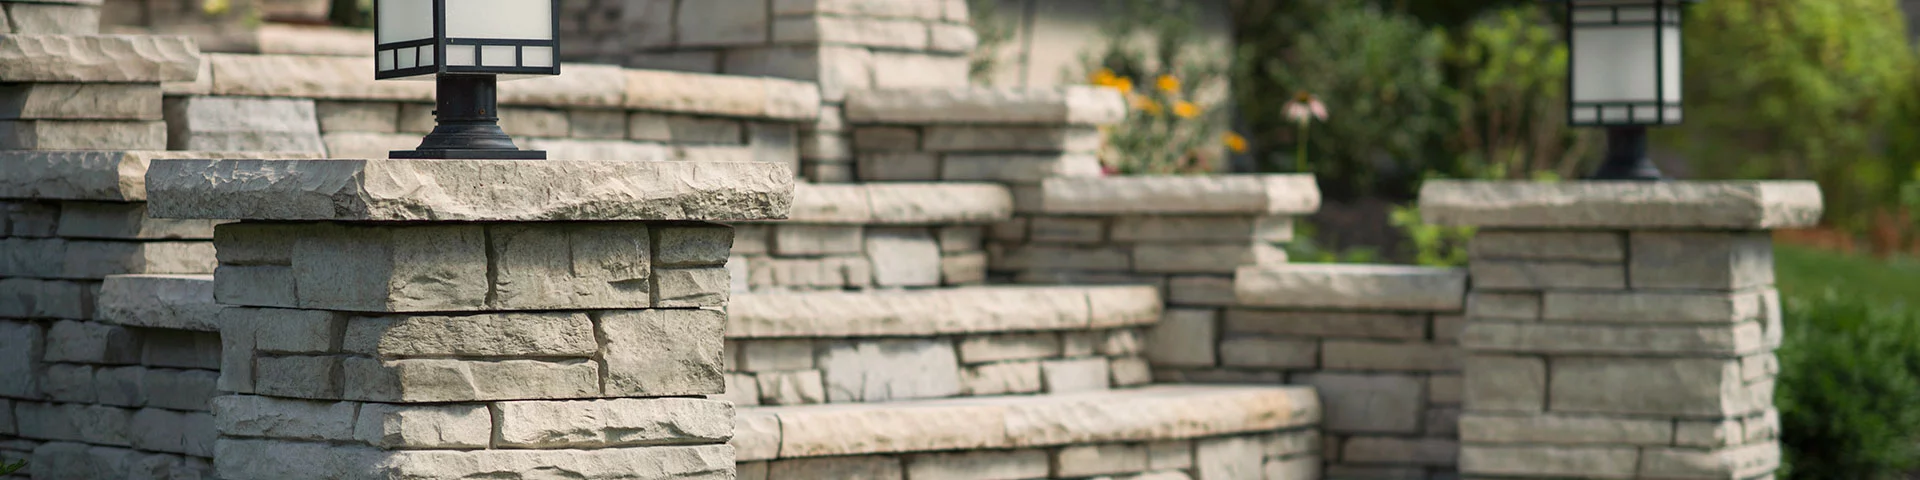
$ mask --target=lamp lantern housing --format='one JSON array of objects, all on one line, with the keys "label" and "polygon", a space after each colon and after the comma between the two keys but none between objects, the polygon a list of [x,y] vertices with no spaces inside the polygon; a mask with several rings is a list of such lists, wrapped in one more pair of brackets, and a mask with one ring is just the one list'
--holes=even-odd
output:
[{"label": "lamp lantern housing", "polygon": [[520,150],[498,125],[497,81],[561,74],[558,57],[559,0],[374,0],[375,34],[375,79],[380,80],[434,80],[436,84],[436,126],[416,150],[391,152],[391,158],[466,159],[545,159],[545,152]]}]

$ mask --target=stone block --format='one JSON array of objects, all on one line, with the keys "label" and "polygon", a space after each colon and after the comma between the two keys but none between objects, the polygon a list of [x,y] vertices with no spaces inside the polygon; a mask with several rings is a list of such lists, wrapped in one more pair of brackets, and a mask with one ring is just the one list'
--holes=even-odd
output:
[{"label": "stone block", "polygon": [[[732,438],[727,442],[735,448],[736,461],[743,462],[777,459],[781,438],[781,422],[778,415],[762,411],[743,411],[732,417],[733,426]],[[764,462],[760,462],[762,470],[759,477],[749,477],[743,464],[742,478],[765,478]]]},{"label": "stone block", "polygon": [[383,449],[411,449],[415,448],[456,449],[486,448],[493,437],[493,418],[485,405],[444,405],[430,406],[369,403],[361,404],[352,424],[352,439]]},{"label": "stone block", "polygon": [[1643,476],[1682,478],[1749,478],[1768,475],[1780,466],[1782,453],[1778,443],[1768,442],[1721,449],[1707,450],[1676,448],[1647,449],[1642,453],[1639,474]]},{"label": "stone block", "polygon": [[1429,377],[1428,398],[1429,403],[1452,405],[1463,403],[1464,376],[1457,374],[1451,375],[1434,375]]},{"label": "stone block", "polygon": [[1151,366],[1146,359],[1139,357],[1120,357],[1111,359],[1109,369],[1111,378],[1111,382],[1114,387],[1128,387],[1144,385],[1152,382]]},{"label": "stone block", "polygon": [[[369,312],[470,310],[485,307],[489,296],[488,247],[483,227],[476,225],[437,226],[385,227],[330,226],[313,228],[294,242],[292,261],[299,307]],[[502,253],[502,263],[525,258],[510,251]],[[495,237],[495,244],[509,242],[510,233]],[[504,273],[499,280],[504,282],[516,277]],[[512,268],[502,264],[501,270]]]},{"label": "stone block", "polygon": [[[0,232],[9,237],[51,237],[56,235],[60,213],[63,203],[47,202],[0,202],[0,226],[5,226]],[[4,193],[10,196],[15,195],[28,196],[33,194],[22,191]],[[4,159],[18,163],[25,163],[15,159]]]},{"label": "stone block", "polygon": [[415,149],[421,143],[421,135],[365,132],[324,132],[321,137],[326,149],[327,156],[334,158],[387,158],[391,151]]},{"label": "stone block", "polygon": [[1541,412],[1547,409],[1548,378],[1545,360],[1539,358],[1483,355],[1469,355],[1464,364],[1463,373],[1463,401],[1467,410],[1477,412]]},{"label": "stone block", "polygon": [[[1051,177],[1083,177],[1103,175],[1097,155],[1084,153],[1048,154],[947,154],[942,157],[940,179],[946,181],[980,181],[1029,184],[1039,183]],[[946,91],[959,89],[942,89]]]},{"label": "stone block", "polygon": [[184,97],[166,100],[165,109],[168,129],[166,139],[169,150],[325,153],[313,100],[301,99],[230,97]]},{"label": "stone block", "polygon": [[656,235],[653,260],[656,265],[673,267],[684,266],[716,266],[726,264],[730,251],[735,245],[734,239],[735,229],[724,225],[712,224],[676,224],[655,226],[650,230]]},{"label": "stone block", "polygon": [[1640,459],[1639,450],[1633,447],[1599,446],[1588,447],[1503,445],[1499,446],[1479,445],[1463,445],[1460,454],[1460,469],[1463,475],[1490,475],[1497,476],[1635,478],[1636,466]]},{"label": "stone block", "polygon": [[905,181],[940,181],[940,156],[930,153],[898,152],[881,152],[879,153],[863,153],[856,156],[856,171],[860,180],[867,182]]},{"label": "stone block", "polygon": [[675,20],[676,41],[679,46],[724,46],[761,44],[769,41],[769,11],[761,8],[733,8],[715,3],[695,2],[695,4],[677,9]]},{"label": "stone block", "polygon": [[756,380],[761,402],[768,405],[793,405],[825,403],[827,399],[823,377],[820,370],[797,370],[799,371],[756,372],[754,376]]},{"label": "stone block", "polygon": [[270,307],[295,308],[300,305],[296,294],[297,282],[294,270],[289,266],[244,266],[222,265],[215,268],[213,296],[219,304]]},{"label": "stone block", "polygon": [[[557,465],[567,466],[570,473],[585,479],[649,478],[723,478],[735,469],[733,450],[725,445],[701,445],[594,449],[588,450],[483,450],[467,451],[413,450],[385,454],[391,458],[379,464],[384,467],[378,474],[404,478],[483,478],[488,475],[508,474],[525,478],[548,474]],[[296,477],[262,477],[257,478],[295,478]]]},{"label": "stone block", "polygon": [[552,449],[723,443],[733,435],[733,406],[719,401],[689,398],[654,398],[650,399],[619,399],[584,401],[559,401],[498,402],[493,405],[497,420],[495,442],[496,447]]},{"label": "stone block", "polygon": [[153,329],[144,331],[140,336],[142,347],[140,364],[151,366],[213,370],[219,368],[221,360],[221,341],[218,334],[207,332],[197,332]]},{"label": "stone block", "polygon": [[1319,341],[1313,339],[1269,337],[1240,335],[1227,335],[1219,340],[1220,365],[1232,367],[1255,367],[1273,369],[1313,369],[1320,366],[1321,347]]},{"label": "stone block", "polygon": [[[1553,361],[1550,390],[1551,410],[1559,412],[1615,414],[1633,414],[1718,417],[1758,411],[1764,405],[1754,405],[1742,381],[1739,360],[1663,358],[1566,358]],[[1473,372],[1469,369],[1469,382],[1473,382]]]},{"label": "stone block", "polygon": [[600,355],[606,367],[605,389],[608,395],[632,396],[709,395],[724,391],[723,366],[723,335],[727,315],[715,310],[656,310],[601,313],[595,321],[601,346]]},{"label": "stone block", "polygon": [[44,83],[61,82],[108,83],[138,83],[190,81],[197,75],[202,60],[194,40],[181,36],[102,35],[12,35],[0,44],[0,79],[8,82]]},{"label": "stone block", "polygon": [[854,130],[852,134],[853,146],[863,152],[917,152],[921,150],[921,135],[918,129],[910,127],[894,127],[862,126]]},{"label": "stone block", "polygon": [[[0,300],[0,315],[18,318],[51,318],[84,319],[93,317],[98,285],[88,282],[54,281],[17,278],[0,278]],[[34,342],[41,342],[37,337]]]},{"label": "stone block", "polygon": [[991,335],[981,335],[962,337],[958,343],[958,351],[960,362],[968,364],[986,363],[1009,360],[1019,360],[1057,357],[1061,355],[1061,344],[1059,334],[1050,332],[1037,332],[1035,333],[1015,333]]},{"label": "stone block", "polygon": [[1460,418],[1459,428],[1460,440],[1469,443],[1576,445],[1665,445],[1675,440],[1675,422],[1668,420],[1541,414],[1507,414],[1465,413]]},{"label": "stone block", "polygon": [[161,94],[158,84],[19,83],[0,86],[0,119],[126,120],[161,120]]},{"label": "stone block", "polygon": [[1391,343],[1371,341],[1337,340],[1327,340],[1321,347],[1322,358],[1321,367],[1334,370],[1438,372],[1451,372],[1461,370],[1463,352],[1457,347],[1424,343]]},{"label": "stone block", "polygon": [[1046,452],[1035,450],[1013,450],[1009,451],[984,451],[916,454],[907,457],[904,463],[906,478],[936,480],[973,480],[1046,478],[1051,470],[1051,461]]},{"label": "stone block", "polygon": [[142,346],[142,337],[129,328],[87,321],[63,320],[52,323],[45,331],[44,343],[38,338],[29,339],[33,343],[14,347],[44,348],[43,358],[33,359],[54,362],[73,362],[112,365],[119,365],[139,363]]},{"label": "stone block", "polygon": [[894,20],[873,18],[814,16],[775,19],[772,26],[772,39],[775,43],[820,45],[825,44],[838,44],[909,50],[927,50],[929,41],[927,26],[922,22],[907,20]]},{"label": "stone block", "polygon": [[1417,314],[1296,311],[1233,308],[1226,310],[1223,331],[1228,333],[1327,338],[1361,338],[1419,340],[1428,338],[1426,316]]},{"label": "stone block", "polygon": [[1619,232],[1579,231],[1571,232],[1512,231],[1490,230],[1476,233],[1469,244],[1469,254],[1473,259],[1571,261],[1601,263],[1621,262],[1627,259],[1625,236]]},{"label": "stone block", "polygon": [[[1322,478],[1322,466],[1320,460],[1311,456],[1298,456],[1287,458],[1268,458],[1263,465],[1264,478],[1277,479],[1303,479]],[[1443,479],[1448,477],[1438,477]]]},{"label": "stone block", "polygon": [[394,133],[399,132],[400,104],[385,102],[325,101],[317,101],[314,105],[319,131],[327,133],[340,132]]},{"label": "stone block", "polygon": [[941,276],[943,285],[969,285],[980,284],[986,281],[988,266],[988,256],[983,252],[970,252],[955,254],[944,254],[941,258]]},{"label": "stone block", "polygon": [[186,411],[209,411],[209,402],[218,394],[216,385],[219,372],[209,370],[189,370],[153,369],[142,375],[144,392],[143,396],[148,406]]},{"label": "stone block", "polygon": [[1631,253],[1629,283],[1636,289],[1734,290],[1771,285],[1774,281],[1771,235],[1763,232],[1672,232],[1641,231],[1630,233]]},{"label": "stone block", "polygon": [[961,395],[976,396],[1037,393],[1043,390],[1041,361],[1013,361],[1007,362],[982,364],[963,367],[960,372]]},{"label": "stone block", "polygon": [[1552,184],[1522,181],[1442,181],[1423,185],[1420,202],[1426,222],[1436,225],[1539,229],[1680,229],[1747,230],[1789,228],[1814,224],[1823,208],[1818,185],[1808,181],[1785,181],[1670,182],[1662,184],[1635,184],[1615,182],[1571,182]]},{"label": "stone block", "polygon": [[1673,421],[1673,431],[1672,444],[1685,447],[1722,447],[1745,443],[1746,436],[1743,423],[1738,419],[1725,419],[1721,420],[1695,421]]},{"label": "stone block", "polygon": [[147,219],[145,205],[138,203],[62,202],[56,235],[66,238],[127,239],[155,240],[160,239],[212,239],[215,224],[208,220]]},{"label": "stone block", "polygon": [[966,79],[969,78],[970,64],[965,55],[947,55],[913,52],[874,51],[873,55],[874,89],[885,89],[963,88],[969,86]]},{"label": "stone block", "polygon": [[1432,466],[1450,466],[1456,464],[1460,447],[1459,442],[1446,439],[1355,436],[1342,442],[1341,461],[1353,463],[1381,463],[1412,464]]},{"label": "stone block", "polygon": [[1049,394],[1057,394],[1104,390],[1110,388],[1110,380],[1109,359],[1102,357],[1042,361],[1041,368],[1043,391]]},{"label": "stone block", "polygon": [[724,266],[709,266],[707,267],[673,268],[661,268],[653,271],[655,290],[653,294],[655,307],[662,308],[717,307],[724,306],[730,292],[729,273]]},{"label": "stone block", "polygon": [[1263,474],[1265,445],[1254,438],[1242,436],[1199,440],[1195,442],[1193,471],[1195,480],[1261,478]]},{"label": "stone block", "polygon": [[1323,400],[1323,427],[1331,432],[1376,433],[1418,433],[1424,410],[1423,381],[1417,377],[1406,375],[1381,374],[1311,373],[1297,376],[1294,382],[1315,387]]},{"label": "stone block", "polygon": [[133,413],[129,421],[130,440],[133,447],[143,450],[173,453],[204,457],[211,456],[214,442],[218,435],[211,415],[204,412],[181,412],[152,408],[145,408]]},{"label": "stone block", "polygon": [[42,374],[41,387],[48,400],[73,403],[95,403],[95,368],[90,365],[56,363],[47,365]]},{"label": "stone block", "polygon": [[650,243],[646,226],[638,223],[613,223],[609,224],[576,224],[557,228],[551,225],[497,225],[487,227],[487,259],[492,265],[482,264],[480,272],[491,277],[492,292],[482,291],[496,308],[511,309],[631,308],[649,306]]},{"label": "stone block", "polygon": [[618,140],[627,139],[629,128],[628,113],[620,110],[603,110],[573,109],[567,111],[570,130],[567,136],[571,138],[605,140]]},{"label": "stone block", "polygon": [[784,16],[816,15],[821,14],[863,17],[900,18],[940,20],[947,6],[934,2],[921,1],[901,2],[881,0],[774,0],[771,7],[774,14]]},{"label": "stone block", "polygon": [[[817,118],[822,104],[823,89],[814,83],[776,78],[754,78],[745,75],[762,75],[786,78],[801,78],[769,73],[734,72],[735,55],[729,52],[727,70],[731,75],[714,75],[647,70],[625,70],[626,82],[625,107],[630,110],[658,111],[729,117],[744,117],[774,120],[811,121]],[[740,62],[754,62],[746,55],[740,55]]]},{"label": "stone block", "polygon": [[1711,326],[1633,326],[1521,323],[1474,322],[1463,332],[1461,344],[1475,351],[1489,351],[1554,354],[1631,355],[1738,356],[1765,351],[1760,322],[1745,322],[1733,325]]},{"label": "stone block", "polygon": [[751,372],[788,370],[808,370],[814,368],[814,344],[808,339],[777,339],[775,340],[750,340],[739,342],[740,370]]},{"label": "stone block", "polygon": [[356,418],[361,405],[349,402],[296,400],[252,395],[224,395],[213,400],[212,409],[215,426],[222,435],[233,437],[259,437],[295,440],[332,441],[354,441]]},{"label": "stone block", "polygon": [[1078,127],[1008,127],[966,126],[934,126],[926,128],[923,146],[926,151],[949,152],[1089,152],[1097,150],[1104,137],[1095,129]]},{"label": "stone block", "polygon": [[1096,353],[1107,356],[1122,356],[1131,355],[1143,352],[1143,332],[1136,329],[1115,329],[1100,333],[1099,343],[1096,347]]},{"label": "stone block", "polygon": [[119,274],[211,274],[215,267],[210,243],[202,241],[163,241],[129,242],[76,240],[67,242],[60,276],[64,278],[96,279]]},{"label": "stone block", "polygon": [[1626,269],[1623,263],[1595,263],[1552,261],[1526,261],[1486,260],[1470,262],[1468,267],[1476,289],[1505,290],[1603,289],[1612,290],[1624,290],[1626,286]]},{"label": "stone block", "polygon": [[295,398],[318,399],[341,399],[344,374],[341,357],[311,356],[284,356],[280,357],[256,357],[253,362],[254,380],[254,391],[264,395]]},{"label": "stone block", "polygon": [[757,382],[751,374],[729,373],[724,375],[725,393],[717,395],[711,395],[706,398],[727,402],[733,405],[743,407],[760,405],[760,395]]},{"label": "stone block", "polygon": [[1523,293],[1475,291],[1469,293],[1466,300],[1466,316],[1478,319],[1503,319],[1536,321],[1542,318],[1542,293]]},{"label": "stone block", "polygon": [[1216,350],[1219,328],[1216,311],[1209,309],[1168,309],[1160,322],[1149,331],[1147,356],[1156,366],[1187,366],[1208,367],[1217,365]]},{"label": "stone block", "polygon": [[508,107],[501,109],[498,114],[500,126],[504,132],[515,137],[566,138],[570,136],[571,130],[570,119],[566,112],[551,109],[537,108],[516,108]]},{"label": "stone block", "polygon": [[99,120],[0,120],[0,149],[13,150],[165,150],[167,145],[166,123],[158,121]]},{"label": "stone block", "polygon": [[872,263],[874,284],[885,287],[920,286],[938,286],[941,282],[941,256],[939,246],[931,232],[923,228],[873,228],[867,234],[865,240],[867,257]]},{"label": "stone block", "polygon": [[234,309],[226,309],[221,312],[216,321],[220,327],[221,355],[220,376],[217,385],[220,390],[229,392],[250,393],[255,392],[255,366],[254,351],[257,339],[258,322],[254,321],[254,316],[233,313]]},{"label": "stone block", "polygon": [[890,480],[900,480],[905,478],[900,460],[890,456],[845,456],[841,457],[799,458],[779,460],[771,462],[768,469],[768,479],[790,479],[827,478]]},{"label": "stone block", "polygon": [[1128,248],[1112,246],[1073,246],[1034,244],[1015,246],[996,245],[988,245],[991,268],[996,271],[1015,270],[1076,270],[1114,272],[1130,272],[1133,255]]},{"label": "stone block", "polygon": [[773,235],[772,250],[775,254],[785,256],[844,254],[861,253],[865,248],[862,225],[823,225],[789,224],[772,226]]},{"label": "stone block", "polygon": [[930,340],[825,341],[816,345],[816,363],[823,372],[828,401],[833,403],[854,402],[878,402],[904,399],[949,397],[959,393],[959,364],[951,342]]},{"label": "stone block", "polygon": [[[415,316],[357,317],[343,323],[341,351],[385,358],[438,357],[483,358],[490,357],[588,357],[597,353],[599,346],[594,336],[593,323],[585,313],[498,313],[463,316]],[[268,341],[263,337],[260,341],[264,346]]]},{"label": "stone block", "polygon": [[1054,475],[1061,477],[1088,477],[1101,475],[1134,473],[1147,470],[1148,453],[1145,445],[1134,444],[1070,445],[1053,452],[1052,458]]},{"label": "stone block", "polygon": [[1723,324],[1761,318],[1767,313],[1761,301],[1762,295],[1754,292],[1732,293],[1634,292],[1548,292],[1543,296],[1542,315],[1547,322],[1564,321],[1634,323],[1690,323]]},{"label": "stone block", "polygon": [[31,456],[25,459],[32,467],[15,473],[30,474],[35,478],[128,478],[134,460],[138,455],[135,451],[123,448],[93,446],[77,443],[49,442],[32,449]]},{"label": "stone block", "polygon": [[[150,370],[144,367],[104,367],[96,369],[93,375],[94,384],[90,387],[95,394],[97,402],[104,405],[127,407],[139,407],[147,404],[145,375]],[[203,410],[207,408],[206,402],[202,401],[198,409]]]},{"label": "stone block", "polygon": [[[582,359],[548,361],[532,360],[473,361],[444,359],[407,359],[382,361],[360,357],[347,357],[340,368],[345,385],[343,398],[358,401],[415,403],[504,400],[589,398],[601,395],[601,369],[598,363]],[[270,377],[263,358],[258,365],[261,393],[267,393],[265,380]],[[615,369],[609,364],[609,373]]]},{"label": "stone block", "polygon": [[[1467,289],[1467,273],[1459,269],[1377,265],[1301,265],[1240,266],[1235,272],[1235,291],[1242,304],[1258,306],[1314,308],[1437,311],[1456,311],[1462,308]],[[1481,281],[1475,276],[1474,282],[1477,287]],[[1136,248],[1136,258],[1141,249]]]},{"label": "stone block", "polygon": [[38,3],[11,2],[4,5],[12,33],[34,35],[44,34],[59,35],[91,35],[99,33],[101,23],[100,6],[81,3],[60,2]]},{"label": "stone block", "polygon": [[1185,306],[1211,306],[1224,307],[1238,304],[1234,292],[1234,281],[1231,277],[1218,275],[1182,275],[1168,277],[1167,299],[1170,304]]},{"label": "stone block", "polygon": [[1108,222],[1104,219],[1081,217],[1061,217],[1041,216],[1031,218],[1028,223],[1028,237],[1034,242],[1046,242],[1096,244],[1105,241]]}]

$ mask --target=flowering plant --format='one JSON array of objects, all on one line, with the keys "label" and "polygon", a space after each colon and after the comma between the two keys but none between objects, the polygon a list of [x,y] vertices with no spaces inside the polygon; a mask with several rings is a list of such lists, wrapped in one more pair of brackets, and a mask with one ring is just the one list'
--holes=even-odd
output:
[{"label": "flowering plant", "polygon": [[1311,165],[1308,161],[1307,147],[1311,123],[1317,120],[1324,122],[1328,116],[1326,108],[1319,99],[1306,92],[1299,92],[1293,101],[1289,102],[1284,108],[1286,117],[1298,125],[1298,131],[1297,150],[1295,159],[1297,171],[1304,173],[1312,173]]},{"label": "flowering plant", "polygon": [[[1247,151],[1247,140],[1226,128],[1227,118],[1222,112],[1208,107],[1225,97],[1226,66],[1203,52],[1196,52],[1194,23],[1197,16],[1190,5],[1184,5],[1173,15],[1154,0],[1128,0],[1121,4],[1124,13],[1107,27],[1104,51],[1086,56],[1087,83],[1117,90],[1126,98],[1129,113],[1121,123],[1104,128],[1107,142],[1100,157],[1111,174],[1178,174],[1203,173],[1213,170],[1227,154]],[[1152,42],[1131,41],[1146,35]]]}]

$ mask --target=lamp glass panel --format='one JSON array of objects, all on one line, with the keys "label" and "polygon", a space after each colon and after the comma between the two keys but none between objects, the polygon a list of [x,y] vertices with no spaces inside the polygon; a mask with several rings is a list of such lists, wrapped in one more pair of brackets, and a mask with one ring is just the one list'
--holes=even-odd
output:
[{"label": "lamp glass panel", "polygon": [[394,50],[379,51],[376,56],[377,71],[389,71],[395,69],[395,54]]},{"label": "lamp glass panel", "polygon": [[419,47],[421,51],[419,58],[419,65],[424,66],[435,66],[437,61],[436,58],[434,45],[426,45]]},{"label": "lamp glass panel", "polygon": [[481,66],[494,67],[511,67],[516,66],[516,56],[515,47],[511,46],[481,46]]},{"label": "lamp glass panel", "polygon": [[471,45],[448,45],[446,52],[446,64],[449,66],[476,66],[476,47]]},{"label": "lamp glass panel", "polygon": [[1572,94],[1574,102],[1621,102],[1654,101],[1660,88],[1656,67],[1655,26],[1618,27],[1580,26],[1575,28],[1572,37],[1573,90]]},{"label": "lamp glass panel", "polygon": [[531,67],[549,67],[553,66],[553,53],[551,47],[540,47],[529,46],[521,48],[522,66]]},{"label": "lamp glass panel", "polygon": [[[448,38],[539,40],[551,40],[555,38],[552,0],[453,0],[446,3],[446,25]],[[491,59],[482,59],[491,65]]]},{"label": "lamp glass panel", "polygon": [[418,63],[418,49],[413,47],[408,47],[396,50],[397,63],[396,64],[397,68],[403,69],[416,67]]},{"label": "lamp glass panel", "polygon": [[1679,102],[1682,98],[1682,29],[1678,26],[1662,26],[1662,32],[1663,68],[1661,82],[1665,100],[1669,102]]},{"label": "lamp glass panel", "polygon": [[382,44],[431,38],[433,34],[434,19],[433,15],[432,0],[379,0],[376,15],[376,42]]}]

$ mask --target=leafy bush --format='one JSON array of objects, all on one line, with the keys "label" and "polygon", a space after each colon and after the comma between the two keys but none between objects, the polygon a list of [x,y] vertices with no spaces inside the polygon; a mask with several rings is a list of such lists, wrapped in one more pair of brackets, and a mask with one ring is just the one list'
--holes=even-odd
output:
[{"label": "leafy bush", "polygon": [[1683,148],[1699,178],[1812,178],[1826,187],[1828,218],[1855,231],[1863,231],[1875,210],[1896,203],[1899,182],[1920,153],[1920,139],[1909,138],[1919,119],[1913,102],[1914,56],[1907,39],[1903,13],[1892,0],[1749,0],[1699,3],[1690,8],[1686,33],[1686,124],[1663,139]]},{"label": "leafy bush", "polygon": [[1920,465],[1920,405],[1913,400],[1920,397],[1920,310],[1872,302],[1859,297],[1841,295],[1830,289],[1821,293],[1787,296],[1786,342],[1778,352],[1781,370],[1777,382],[1776,403],[1781,413],[1782,441],[1790,468],[1783,470],[1781,479],[1899,479]]},{"label": "leafy bush", "polygon": [[1456,108],[1457,130],[1448,144],[1458,156],[1456,165],[1434,165],[1454,177],[1497,179],[1520,179],[1549,175],[1557,178],[1578,176],[1596,136],[1591,129],[1571,129],[1566,122],[1565,90],[1569,52],[1557,29],[1544,10],[1533,4],[1491,12],[1469,26],[1449,44],[1447,63],[1459,72],[1451,101]]},{"label": "leafy bush", "polygon": [[969,18],[978,39],[975,49],[971,52],[969,78],[974,84],[988,84],[1001,65],[1000,53],[1015,37],[1015,19],[1001,15],[998,11],[1000,0],[968,0]]},{"label": "leafy bush", "polygon": [[1180,2],[1169,11],[1168,1],[1156,0],[1121,0],[1113,3],[1120,13],[1103,29],[1103,46],[1082,56],[1090,83],[1118,89],[1126,95],[1131,108],[1125,121],[1107,128],[1107,144],[1101,156],[1104,164],[1119,174],[1167,174],[1200,173],[1215,170],[1227,150],[1244,150],[1245,141],[1226,129],[1227,118],[1220,110],[1208,108],[1207,88],[1219,88],[1226,79],[1226,65],[1198,50],[1197,10],[1190,3]]},{"label": "leafy bush", "polygon": [[1423,168],[1419,167],[1434,140],[1450,129],[1441,64],[1446,42],[1443,34],[1410,17],[1351,0],[1301,1],[1258,24],[1251,25],[1242,37],[1235,88],[1254,143],[1268,167],[1291,166],[1287,159],[1297,142],[1295,124],[1285,116],[1284,103],[1297,92],[1311,93],[1325,102],[1331,118],[1314,126],[1308,148],[1325,194],[1332,198],[1350,198],[1378,193],[1409,198]]}]

